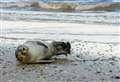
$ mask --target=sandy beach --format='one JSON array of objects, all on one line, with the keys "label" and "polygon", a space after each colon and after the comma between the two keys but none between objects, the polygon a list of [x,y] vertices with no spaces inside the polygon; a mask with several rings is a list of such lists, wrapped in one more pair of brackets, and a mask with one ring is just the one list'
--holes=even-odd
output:
[{"label": "sandy beach", "polygon": [[[16,21],[0,21],[1,26],[0,43],[0,68],[1,76],[0,78],[1,82],[119,82],[120,80],[120,54],[119,31],[118,26],[100,25],[81,24],[69,23],[46,22],[36,22]],[[53,40],[64,41],[68,41],[71,43],[72,47],[71,51],[71,55],[67,56],[63,56],[55,57],[56,58],[55,62],[48,64],[22,64],[17,61],[14,54],[15,54],[15,50],[17,46],[28,40],[39,40],[48,41]]]}]

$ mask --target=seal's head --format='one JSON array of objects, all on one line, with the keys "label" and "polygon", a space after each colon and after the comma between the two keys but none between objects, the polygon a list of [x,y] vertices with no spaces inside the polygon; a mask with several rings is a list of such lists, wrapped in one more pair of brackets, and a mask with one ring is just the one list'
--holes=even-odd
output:
[{"label": "seal's head", "polygon": [[30,56],[28,50],[29,52],[29,48],[28,47],[24,45],[20,45],[20,47],[19,45],[15,52],[15,55],[18,61],[19,60],[21,62],[25,63],[29,61],[30,60]]},{"label": "seal's head", "polygon": [[58,55],[62,55],[62,54],[66,55],[71,53],[70,49],[71,51],[71,46],[69,42],[53,42],[53,45],[55,49],[55,54]]}]

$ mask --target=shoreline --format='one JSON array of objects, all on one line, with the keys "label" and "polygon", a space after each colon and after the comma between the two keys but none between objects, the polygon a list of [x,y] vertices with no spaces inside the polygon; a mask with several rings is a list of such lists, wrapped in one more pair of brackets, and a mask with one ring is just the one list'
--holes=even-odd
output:
[{"label": "shoreline", "polygon": [[[57,27],[55,28],[59,27],[63,27],[69,29],[66,27],[72,27],[72,29],[76,28],[77,27],[85,27],[83,28],[79,28],[85,30],[86,29],[90,29],[88,28],[93,29],[89,31],[92,31],[94,28],[94,30],[99,32],[99,30],[102,31],[106,31],[104,30],[116,33],[119,33],[119,29],[118,31],[119,28],[117,28],[118,26],[107,25],[103,25],[95,24],[96,25],[92,24],[85,24],[71,23],[66,23],[52,22],[45,22],[44,21],[42,22],[43,21],[39,22],[31,21],[33,22],[29,21],[12,21],[4,20],[0,20],[1,26],[1,27],[5,27],[10,28],[17,27],[17,25],[19,29],[20,26],[23,26],[27,28],[30,28],[28,26],[32,27],[31,26],[31,25],[35,27],[34,28],[38,27],[36,28],[47,27]],[[75,31],[79,30],[80,29],[75,29]],[[88,26],[90,27],[87,27]]]},{"label": "shoreline", "polygon": [[[1,37],[14,38],[18,38],[17,36],[19,36],[19,38],[33,39],[54,39],[55,41],[55,38],[58,40],[64,39],[69,40],[74,40],[76,39],[85,41],[108,42],[119,42],[120,38],[120,32],[119,34],[120,28],[118,26],[106,25],[100,25],[84,24],[68,23],[49,22],[39,22],[23,21],[8,21],[2,20],[0,21],[1,25],[1,35],[0,35]],[[11,30],[13,31],[10,31]],[[60,37],[57,37],[58,36]]]}]

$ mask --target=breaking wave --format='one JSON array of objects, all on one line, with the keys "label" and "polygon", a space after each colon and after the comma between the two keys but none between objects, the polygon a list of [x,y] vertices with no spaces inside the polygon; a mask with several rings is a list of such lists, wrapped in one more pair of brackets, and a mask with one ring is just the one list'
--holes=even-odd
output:
[{"label": "breaking wave", "polygon": [[1,15],[0,19],[5,20],[18,20],[35,21],[52,21],[57,22],[55,21],[63,22],[80,23],[84,23],[84,24],[88,23],[93,24],[101,24],[116,25],[120,25],[120,20],[119,22],[120,17],[120,13],[119,15],[120,9],[120,3],[115,3],[117,2],[111,3],[103,3],[89,4],[71,3],[52,3],[37,1],[31,2],[33,1],[17,1],[11,0],[14,2],[0,2],[0,7]]},{"label": "breaking wave", "polygon": [[37,9],[52,10],[56,10],[67,11],[71,11],[69,12],[74,11],[102,11],[100,10],[105,11],[109,11],[120,10],[120,3],[119,2],[117,3],[118,2],[110,3],[103,3],[91,4],[87,4],[73,3],[46,3],[42,2],[38,1],[40,2],[36,1],[34,2],[30,1],[32,2],[28,1],[24,1],[22,2],[8,2],[10,3],[6,2],[8,3],[4,2],[0,2],[0,8],[32,8]]}]

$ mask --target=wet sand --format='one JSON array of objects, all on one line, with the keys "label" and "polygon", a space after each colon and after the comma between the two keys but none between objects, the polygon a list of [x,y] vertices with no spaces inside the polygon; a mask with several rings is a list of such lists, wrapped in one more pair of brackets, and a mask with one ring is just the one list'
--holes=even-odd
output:
[{"label": "wet sand", "polygon": [[41,39],[54,40],[76,40],[74,39],[85,41],[102,42],[109,42],[114,43],[119,42],[119,34],[120,36],[119,30],[120,30],[116,24],[116,26],[110,25],[103,25],[87,24],[70,23],[69,23],[52,22],[48,22],[40,21],[42,22],[22,21],[14,21],[2,20],[0,21],[1,25],[1,32],[0,37],[4,37],[22,39],[29,39],[33,40],[37,39],[37,40]]},{"label": "wet sand", "polygon": [[6,39],[1,38],[0,41],[0,66],[1,76],[0,78],[1,82],[119,82],[120,80],[120,59],[119,50],[120,44],[118,43],[105,43],[93,42],[81,41],[77,40],[71,41],[72,48],[71,51],[72,52],[71,55],[67,56],[54,57],[56,58],[55,62],[47,64],[22,64],[16,60],[15,55],[14,53],[17,46],[23,42],[24,42],[24,40],[20,40]]}]

